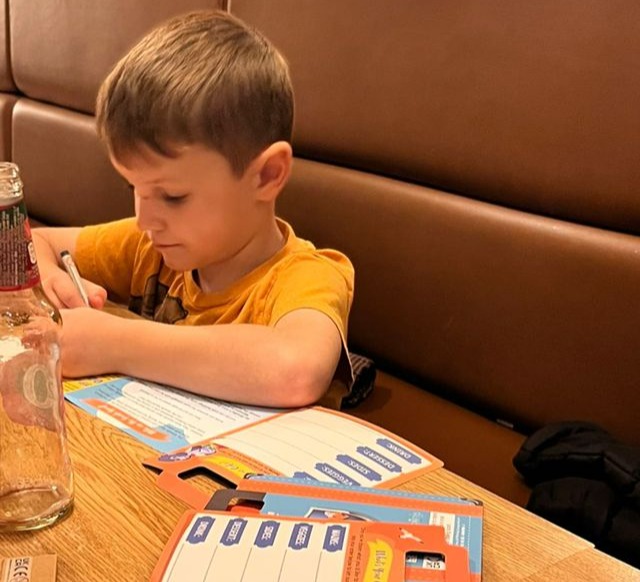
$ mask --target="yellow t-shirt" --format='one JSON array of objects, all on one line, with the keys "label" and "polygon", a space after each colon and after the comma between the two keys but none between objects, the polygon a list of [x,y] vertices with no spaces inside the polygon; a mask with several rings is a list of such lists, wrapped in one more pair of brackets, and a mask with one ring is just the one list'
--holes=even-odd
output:
[{"label": "yellow t-shirt", "polygon": [[118,221],[82,228],[77,240],[75,257],[78,268],[83,277],[105,287],[113,299],[128,304],[130,310],[144,317],[165,323],[187,325],[247,323],[273,326],[285,314],[300,308],[315,309],[325,314],[335,323],[342,337],[343,349],[332,385],[320,404],[337,408],[351,384],[352,374],[346,344],[348,316],[353,296],[354,271],[349,259],[338,251],[315,248],[312,243],[297,237],[286,222],[278,220],[278,225],[285,238],[285,244],[274,256],[223,291],[211,293],[202,292],[191,272],[176,272],[167,267],[145,233],[138,229],[132,217]]}]

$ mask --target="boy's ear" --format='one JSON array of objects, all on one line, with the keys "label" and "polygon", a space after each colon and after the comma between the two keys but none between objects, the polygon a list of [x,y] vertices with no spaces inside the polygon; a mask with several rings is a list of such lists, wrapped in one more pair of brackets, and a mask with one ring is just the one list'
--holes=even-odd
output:
[{"label": "boy's ear", "polygon": [[286,183],[291,173],[293,155],[291,145],[287,142],[283,141],[279,141],[272,144],[259,154],[252,164],[255,169],[256,188],[258,195],[258,199],[264,201],[272,201],[276,198]]}]

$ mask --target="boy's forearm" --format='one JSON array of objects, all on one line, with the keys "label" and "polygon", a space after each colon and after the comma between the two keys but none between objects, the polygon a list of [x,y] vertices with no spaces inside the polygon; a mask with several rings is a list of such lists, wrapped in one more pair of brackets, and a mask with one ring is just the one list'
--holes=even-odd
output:
[{"label": "boy's forearm", "polygon": [[309,405],[318,400],[329,385],[331,375],[313,369],[293,338],[275,328],[259,325],[247,325],[239,324],[195,327],[170,325],[140,320],[121,320],[110,339],[110,355],[120,373],[171,385],[211,397],[261,406],[292,407]]}]

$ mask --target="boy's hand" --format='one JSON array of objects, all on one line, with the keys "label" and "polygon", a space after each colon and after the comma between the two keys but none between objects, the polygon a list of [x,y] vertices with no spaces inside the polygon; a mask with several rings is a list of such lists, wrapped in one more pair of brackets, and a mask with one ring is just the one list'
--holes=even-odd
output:
[{"label": "boy's hand", "polygon": [[111,336],[111,332],[123,319],[100,310],[82,307],[75,309],[60,309],[63,321],[62,336],[62,375],[66,377],[77,377],[90,376],[113,372],[113,357],[107,338]]},{"label": "boy's hand", "polygon": [[[85,307],[84,303],[70,276],[61,269],[56,269],[56,272],[43,279],[42,283],[45,293],[52,303],[58,308],[68,308]],[[102,287],[92,282],[85,279],[80,279],[89,299],[90,306],[101,310],[104,305],[107,297],[107,291]]]}]

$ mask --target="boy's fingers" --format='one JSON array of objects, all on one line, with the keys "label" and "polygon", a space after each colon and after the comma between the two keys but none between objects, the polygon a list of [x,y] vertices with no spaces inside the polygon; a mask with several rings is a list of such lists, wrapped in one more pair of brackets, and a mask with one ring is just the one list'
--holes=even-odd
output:
[{"label": "boy's fingers", "polygon": [[74,289],[73,290],[73,285],[66,275],[64,273],[63,276],[54,275],[42,280],[42,286],[47,297],[56,308],[61,309],[67,307],[69,301],[72,301]]},{"label": "boy's fingers", "polygon": [[51,281],[50,280],[42,281],[42,287],[46,295],[49,300],[55,307],[59,309],[63,307],[63,305],[56,292]]},{"label": "boy's fingers", "polygon": [[55,278],[50,277],[46,279],[42,279],[42,288],[49,301],[59,309],[65,306],[61,297],[59,297],[55,282]]},{"label": "boy's fingers", "polygon": [[[72,280],[65,273],[60,276],[51,278],[46,281],[45,287],[45,291],[52,302],[59,308],[73,308],[86,306],[78,290]],[[103,287],[89,281],[82,279],[81,284],[89,299],[90,306],[101,309],[106,301],[107,293]]]},{"label": "boy's fingers", "polygon": [[50,279],[50,288],[52,292],[47,294],[50,300],[59,308],[70,308],[83,306],[83,301],[70,278],[66,277],[57,277]]},{"label": "boy's fingers", "polygon": [[102,287],[94,283],[84,280],[82,282],[89,299],[90,306],[94,308],[101,309],[103,308],[107,298],[107,291]]}]

